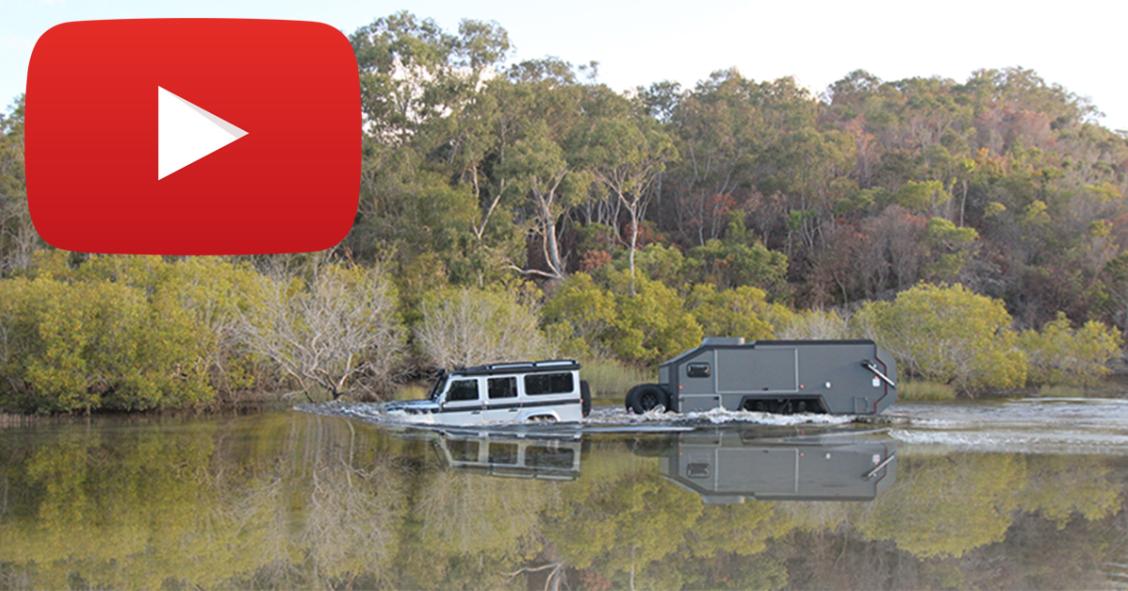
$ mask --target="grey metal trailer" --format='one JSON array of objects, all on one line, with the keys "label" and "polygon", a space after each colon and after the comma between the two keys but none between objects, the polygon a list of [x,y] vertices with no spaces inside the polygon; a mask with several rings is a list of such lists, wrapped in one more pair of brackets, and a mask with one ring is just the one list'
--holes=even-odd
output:
[{"label": "grey metal trailer", "polygon": [[628,410],[638,413],[647,412],[661,406],[670,411],[683,412],[707,411],[715,408],[782,413],[808,412],[837,414],[874,415],[884,411],[896,398],[896,369],[894,359],[870,340],[772,340],[745,342],[743,338],[708,337],[697,347],[686,351],[660,365],[658,384],[639,384],[628,392],[625,403]]},{"label": "grey metal trailer", "polygon": [[874,440],[840,434],[828,436],[773,438],[763,439],[730,429],[679,433],[676,446],[660,456],[660,470],[667,478],[702,497],[707,504],[724,504],[742,502],[747,498],[766,500],[808,500],[865,501],[873,499],[894,482],[896,462],[895,443],[890,440]]}]

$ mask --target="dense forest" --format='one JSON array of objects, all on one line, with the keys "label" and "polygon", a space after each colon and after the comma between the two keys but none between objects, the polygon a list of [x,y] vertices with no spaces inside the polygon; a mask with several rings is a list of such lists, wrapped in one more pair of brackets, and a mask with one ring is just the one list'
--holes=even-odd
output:
[{"label": "dense forest", "polygon": [[495,23],[465,21],[453,32],[408,13],[397,13],[352,33],[359,68],[364,125],[360,206],[352,233],[332,251],[300,255],[222,259],[96,257],[53,251],[40,242],[28,217],[23,177],[22,98],[0,121],[0,408],[43,412],[192,405],[239,399],[241,392],[288,389],[380,397],[397,382],[437,366],[527,355],[573,354],[594,367],[636,372],[712,333],[752,338],[869,335],[896,354],[911,377],[937,385],[937,397],[1054,384],[1089,385],[1107,372],[1128,322],[1128,138],[1100,126],[1096,106],[1026,69],[980,70],[963,82],[932,77],[889,81],[855,70],[816,96],[792,80],[754,81],[733,70],[715,72],[691,88],[664,81],[623,93],[600,83],[597,64],[575,65],[551,58],[513,63],[507,32]]}]

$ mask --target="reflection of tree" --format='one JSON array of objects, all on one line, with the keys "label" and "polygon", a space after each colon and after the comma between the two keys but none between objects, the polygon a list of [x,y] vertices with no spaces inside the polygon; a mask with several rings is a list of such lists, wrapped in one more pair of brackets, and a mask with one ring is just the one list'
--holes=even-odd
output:
[{"label": "reflection of tree", "polygon": [[[330,577],[348,580],[367,572],[380,573],[395,553],[395,533],[405,507],[403,492],[385,458],[357,468],[355,435],[350,424],[344,423],[350,429],[347,447],[341,447],[342,441],[333,439],[332,434],[327,434],[316,449],[328,449],[327,453],[318,454],[310,467],[310,487],[304,522],[297,539],[299,546],[308,553],[316,577]],[[320,432],[327,427],[319,419],[317,428]],[[329,420],[336,427],[343,423],[338,420]]]},{"label": "reflection of tree", "polygon": [[536,530],[539,514],[544,504],[543,482],[487,477],[476,474],[441,470],[433,473],[415,507],[423,521],[422,532],[424,543],[440,553],[452,555],[468,555],[482,553],[503,557],[523,557]]},{"label": "reflection of tree", "polygon": [[1032,588],[1101,587],[1105,564],[1125,561],[1128,518],[1124,512],[1126,471],[1118,458],[1026,456],[992,454],[902,455],[896,484],[871,503],[763,502],[713,506],[659,475],[657,460],[628,453],[619,442],[595,439],[585,451],[580,479],[568,482],[510,479],[450,469],[425,447],[346,420],[275,412],[251,417],[69,426],[37,432],[31,441],[0,430],[0,587],[241,588],[617,588]]},{"label": "reflection of tree", "polygon": [[1003,540],[1016,506],[1015,492],[1025,484],[1026,470],[1022,457],[1009,455],[961,454],[927,459],[910,457],[902,459],[898,469],[897,482],[874,502],[863,515],[857,525],[863,537],[870,540],[892,540],[899,548],[919,557],[960,556],[974,548]]},{"label": "reflection of tree", "polygon": [[706,507],[694,525],[687,534],[686,549],[691,556],[705,558],[725,553],[741,555],[752,555],[765,551],[769,540],[785,536],[794,526],[794,522],[776,509],[775,504],[761,501],[748,501],[742,504],[733,506],[714,506]]},{"label": "reflection of tree", "polygon": [[608,485],[589,487],[575,495],[567,495],[565,503],[550,508],[545,525],[545,535],[568,564],[578,568],[597,567],[608,574],[625,573],[630,577],[647,563],[666,557],[679,547],[687,530],[701,513],[701,498],[661,480],[655,471],[648,474],[634,474]]},{"label": "reflection of tree", "polygon": [[1098,520],[1116,512],[1120,506],[1121,492],[1110,479],[1111,467],[1103,458],[1078,456],[1033,456],[1028,462],[1029,479],[1019,494],[1019,506],[1026,511],[1040,513],[1043,517],[1055,523],[1059,529],[1064,528],[1070,518],[1076,514],[1090,521]]},{"label": "reflection of tree", "polygon": [[[159,588],[169,579],[212,588],[225,582],[262,580],[298,584],[346,582],[363,573],[379,572],[394,553],[394,534],[402,517],[403,496],[388,463],[361,457],[344,421],[300,416],[294,421],[282,418],[283,432],[277,432],[278,417],[258,417],[219,427],[216,421],[198,421],[189,428],[146,426],[64,433],[41,442],[25,459],[18,474],[10,476],[24,495],[0,521],[0,562],[24,564],[34,573],[34,587],[63,588],[74,582],[118,588]],[[286,448],[299,440],[300,454]],[[228,437],[241,438],[237,446],[225,442]]]}]

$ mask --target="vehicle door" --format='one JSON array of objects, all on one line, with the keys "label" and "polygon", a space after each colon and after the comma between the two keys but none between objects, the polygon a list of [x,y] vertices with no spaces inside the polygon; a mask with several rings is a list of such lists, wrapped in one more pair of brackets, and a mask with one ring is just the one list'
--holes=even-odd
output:
[{"label": "vehicle door", "polygon": [[486,379],[486,408],[483,414],[485,421],[508,421],[517,420],[519,413],[518,389],[516,376],[495,376]]},{"label": "vehicle door", "polygon": [[519,417],[522,421],[537,417],[552,416],[557,420],[575,421],[580,419],[580,408],[579,385],[574,372],[568,371],[527,374],[523,376],[523,407]]},{"label": "vehicle door", "polygon": [[460,377],[450,379],[445,395],[440,416],[440,422],[446,424],[473,424],[483,421],[483,408],[484,404],[481,394],[481,379],[472,377]]}]

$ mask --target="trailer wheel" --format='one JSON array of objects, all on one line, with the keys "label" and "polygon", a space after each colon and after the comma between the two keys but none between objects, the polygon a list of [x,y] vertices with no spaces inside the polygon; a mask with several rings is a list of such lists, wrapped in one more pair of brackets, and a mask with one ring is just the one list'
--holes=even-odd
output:
[{"label": "trailer wheel", "polygon": [[661,406],[669,410],[670,406],[669,395],[663,388],[656,384],[642,384],[634,387],[629,391],[626,397],[625,403],[628,410],[637,414],[643,414]]}]

